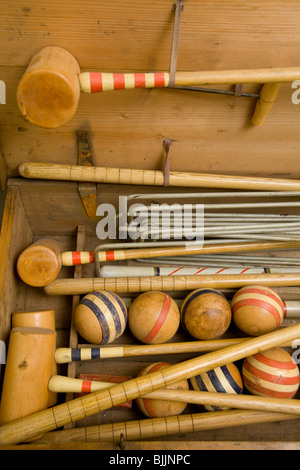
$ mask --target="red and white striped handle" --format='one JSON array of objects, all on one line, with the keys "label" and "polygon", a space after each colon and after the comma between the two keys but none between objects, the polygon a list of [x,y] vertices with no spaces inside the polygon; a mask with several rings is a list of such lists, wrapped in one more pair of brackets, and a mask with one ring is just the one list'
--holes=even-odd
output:
[{"label": "red and white striped handle", "polygon": [[80,89],[81,93],[96,93],[106,91],[110,91],[140,88],[160,88],[169,86],[169,73],[165,72],[145,73],[112,73],[90,72],[84,72],[79,75]]},{"label": "red and white striped handle", "polygon": [[78,265],[94,263],[95,261],[95,255],[93,251],[89,252],[90,251],[69,251],[67,252],[63,252],[62,255],[62,265],[65,266],[76,266]]}]

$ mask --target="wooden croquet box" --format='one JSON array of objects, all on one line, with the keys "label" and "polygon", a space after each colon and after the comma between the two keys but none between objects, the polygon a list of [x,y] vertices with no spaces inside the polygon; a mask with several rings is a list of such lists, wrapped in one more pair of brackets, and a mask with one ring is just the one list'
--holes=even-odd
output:
[{"label": "wooden croquet box", "polygon": [[[79,296],[47,296],[42,288],[34,288],[22,283],[16,271],[16,262],[19,255],[30,243],[46,235],[55,237],[66,250],[92,250],[101,243],[96,234],[98,218],[87,216],[76,182],[24,180],[18,174],[18,165],[25,161],[77,164],[76,133],[85,129],[89,134],[94,165],[159,170],[164,168],[164,139],[171,139],[170,166],[172,170],[182,171],[300,179],[299,108],[292,101],[292,84],[282,85],[277,101],[263,125],[256,128],[250,123],[256,100],[233,96],[164,89],[123,91],[81,96],[78,111],[69,123],[58,129],[41,129],[24,120],[16,104],[17,85],[32,56],[38,49],[48,45],[60,45],[74,54],[83,70],[126,71],[153,71],[168,70],[171,50],[174,17],[173,0],[128,0],[73,2],[37,2],[30,0],[24,6],[17,2],[9,2],[2,13],[0,23],[0,78],[5,84],[6,102],[0,105],[0,185],[6,194],[0,242],[0,339],[8,345],[12,312],[55,309],[58,348],[85,344],[72,325],[72,313],[79,300]],[[217,70],[287,66],[297,65],[300,36],[300,6],[291,0],[272,2],[265,0],[251,0],[245,3],[215,1],[207,2],[185,0],[181,19],[177,66],[178,70]],[[126,449],[174,450],[247,449],[299,449],[300,420],[233,427],[139,441],[118,443],[109,442],[44,445],[34,442],[6,447],[14,449],[104,449],[119,450],[121,445]],[[172,355],[87,361],[58,366],[59,373],[73,377],[83,374],[137,375],[144,366],[157,361],[178,363],[194,355]],[[117,207],[119,195],[161,192],[181,192],[176,188],[97,184],[97,203],[112,203]],[[71,426],[82,426],[144,418],[133,404],[132,408],[116,407],[79,421]],[[95,275],[95,265],[74,268],[63,267],[58,277],[91,277]],[[284,300],[300,300],[300,287],[276,288]],[[116,344],[137,344],[128,328]],[[172,341],[190,340],[181,327]],[[255,93],[260,87],[244,85],[243,91]],[[184,413],[198,412],[196,405],[188,405]],[[71,396],[59,395],[59,403],[69,400]],[[231,326],[225,337],[237,334]],[[235,290],[225,290],[225,294],[230,298]],[[298,256],[298,251],[290,251],[291,259]],[[171,293],[175,297],[183,296],[184,292]],[[285,326],[297,320],[285,320]],[[214,88],[232,90],[230,86]],[[2,379],[5,367],[1,365]]]}]

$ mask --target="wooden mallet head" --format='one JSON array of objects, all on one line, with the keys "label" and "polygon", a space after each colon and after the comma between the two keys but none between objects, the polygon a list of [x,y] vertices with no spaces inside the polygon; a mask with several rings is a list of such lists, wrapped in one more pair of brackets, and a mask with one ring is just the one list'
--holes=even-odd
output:
[{"label": "wooden mallet head", "polygon": [[72,118],[76,111],[79,102],[80,90],[79,79],[80,67],[73,55],[66,50],[62,48],[54,46],[48,46],[37,52],[32,58],[29,65],[18,86],[17,93],[17,99],[20,110],[27,120],[36,125],[48,128],[56,128],[62,126]]},{"label": "wooden mallet head", "polygon": [[46,285],[55,280],[62,266],[61,251],[61,246],[56,240],[51,237],[45,237],[33,243],[20,254],[17,261],[17,271],[21,279],[27,284],[34,287],[41,287]]}]

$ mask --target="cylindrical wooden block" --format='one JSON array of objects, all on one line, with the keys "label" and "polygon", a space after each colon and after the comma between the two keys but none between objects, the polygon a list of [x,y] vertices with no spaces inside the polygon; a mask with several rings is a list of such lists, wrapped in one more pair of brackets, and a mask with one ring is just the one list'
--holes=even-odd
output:
[{"label": "cylindrical wooden block", "polygon": [[254,395],[275,397],[276,398],[291,398],[298,392],[300,376],[298,367],[290,354],[282,348],[276,347],[253,355],[246,358],[243,363],[242,375],[244,384],[248,391]]},{"label": "cylindrical wooden block", "polygon": [[197,289],[199,290],[192,291],[184,300],[181,307],[181,322],[184,329],[193,337],[202,340],[215,339],[221,337],[227,330],[231,322],[231,310],[229,302],[221,292],[213,289]]},{"label": "cylindrical wooden block", "polygon": [[79,65],[73,55],[63,48],[54,46],[47,46],[36,53],[33,57],[18,86],[17,93],[17,99],[19,107],[24,117],[32,123],[45,128],[56,128],[68,122],[74,115],[77,109],[80,95],[79,76],[80,70]]},{"label": "cylindrical wooden block", "polygon": [[[243,380],[240,371],[234,363],[228,363],[228,364],[221,366],[204,373],[191,378],[190,381],[193,389],[206,392],[214,392],[234,394],[243,394]],[[219,411],[227,409],[229,407],[224,407],[209,405],[199,405],[202,410],[209,411]]]},{"label": "cylindrical wooden block", "polygon": [[[137,398],[135,401],[139,410],[146,416],[150,418],[170,416],[178,415],[182,413],[186,407],[187,403],[177,401],[167,400],[161,400],[145,398]],[[148,374],[165,368],[171,365],[171,364],[163,362],[158,362],[149,365],[140,371],[138,377],[147,375]],[[188,390],[189,386],[188,381],[184,379],[174,384],[166,387],[170,389],[184,390]]]},{"label": "cylindrical wooden block", "polygon": [[21,327],[33,327],[50,329],[55,331],[55,310],[39,310],[37,311],[28,311],[12,312],[12,328]]},{"label": "cylindrical wooden block", "polygon": [[123,301],[117,294],[106,291],[95,291],[83,297],[76,309],[74,318],[75,326],[79,334],[88,342],[94,344],[106,344],[111,343],[121,336],[124,332],[127,324],[127,309]]},{"label": "cylindrical wooden block", "polygon": [[41,328],[18,327],[11,330],[8,349],[6,365],[3,383],[0,411],[0,424],[7,423],[45,409],[48,407],[48,382],[53,370],[53,361],[56,343],[56,334],[53,330]]},{"label": "cylindrical wooden block", "polygon": [[17,270],[20,277],[26,284],[36,287],[41,287],[50,283],[55,280],[62,266],[61,255],[61,246],[56,240],[50,237],[44,237],[31,245],[22,252],[18,258],[17,265]]},{"label": "cylindrical wooden block", "polygon": [[233,297],[231,303],[232,315],[233,321],[238,328],[245,333],[252,336],[258,336],[272,331],[278,328],[281,324],[285,314],[285,306],[279,295],[272,289],[266,286],[255,285],[244,287],[238,290]]},{"label": "cylindrical wooden block", "polygon": [[151,291],[139,295],[132,303],[129,309],[128,320],[130,330],[135,337],[140,341],[146,344],[151,344],[164,343],[173,338],[179,327],[180,323],[180,313],[177,304],[170,296],[163,292]]},{"label": "cylindrical wooden block", "polygon": [[[44,328],[56,331],[55,322],[55,314],[54,310],[41,310],[39,311],[32,311],[12,312],[12,328],[23,327],[29,327]],[[55,405],[57,402],[57,394],[49,391],[48,403],[48,407]],[[57,364],[54,358],[53,361],[53,366],[51,375],[57,375]]]}]

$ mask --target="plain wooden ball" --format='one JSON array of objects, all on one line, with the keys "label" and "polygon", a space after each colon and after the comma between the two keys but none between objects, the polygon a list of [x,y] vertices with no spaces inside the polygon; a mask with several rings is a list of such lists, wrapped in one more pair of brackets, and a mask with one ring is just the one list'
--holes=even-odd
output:
[{"label": "plain wooden ball", "polygon": [[179,309],[175,301],[168,295],[162,292],[156,291],[150,291],[142,294],[133,300],[128,313],[128,322],[130,330],[136,339],[146,344],[153,344],[164,343],[172,339],[180,325],[180,314]]},{"label": "plain wooden ball", "polygon": [[226,332],[230,325],[232,316],[229,302],[221,292],[213,289],[199,289],[192,292],[185,298],[181,307],[181,321],[184,329],[193,337],[200,340],[206,340],[219,338]]},{"label": "plain wooden ball", "polygon": [[[172,416],[178,415],[182,413],[186,407],[187,403],[170,400],[151,399],[143,398],[137,398],[135,402],[139,410],[146,416],[150,418]],[[163,362],[158,362],[150,365],[141,370],[137,377],[143,376],[161,369],[163,369],[171,365],[171,364]],[[184,379],[174,384],[170,385],[165,388],[169,389],[184,390],[189,390],[189,385],[188,380]]]}]

